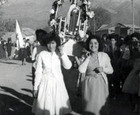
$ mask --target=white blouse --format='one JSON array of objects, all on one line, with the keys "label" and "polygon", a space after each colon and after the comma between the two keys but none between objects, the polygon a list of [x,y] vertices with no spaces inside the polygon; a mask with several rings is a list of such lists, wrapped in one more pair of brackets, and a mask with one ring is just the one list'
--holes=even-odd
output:
[{"label": "white blouse", "polygon": [[34,90],[38,90],[38,86],[39,86],[42,79],[45,74],[46,77],[50,75],[50,73],[53,74],[53,75],[57,80],[58,81],[63,84],[63,77],[61,68],[61,64],[65,69],[70,69],[72,65],[72,64],[67,55],[65,54],[64,54],[61,56],[57,54],[56,53],[56,52],[51,53],[51,52],[46,51],[42,51],[38,56],[37,59],[37,63],[35,75],[35,81]]}]

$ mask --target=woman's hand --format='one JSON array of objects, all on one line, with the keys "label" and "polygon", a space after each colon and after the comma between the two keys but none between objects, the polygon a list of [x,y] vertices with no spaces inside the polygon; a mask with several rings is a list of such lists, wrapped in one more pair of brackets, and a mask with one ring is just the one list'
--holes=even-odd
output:
[{"label": "woman's hand", "polygon": [[100,73],[103,72],[103,67],[100,66],[100,67],[95,68],[94,70],[96,73]]},{"label": "woman's hand", "polygon": [[60,45],[58,48],[58,49],[59,50],[61,57],[64,53],[63,49],[64,45]]}]

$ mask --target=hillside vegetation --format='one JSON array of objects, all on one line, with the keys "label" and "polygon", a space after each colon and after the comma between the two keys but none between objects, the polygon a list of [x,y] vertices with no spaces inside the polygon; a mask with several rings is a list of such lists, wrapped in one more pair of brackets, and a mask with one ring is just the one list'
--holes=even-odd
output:
[{"label": "hillside vegetation", "polygon": [[[22,27],[29,27],[33,29],[41,28],[45,28],[48,24],[49,16],[50,13],[49,12],[51,8],[52,4],[54,0],[7,0],[8,2],[4,5],[0,6],[0,13],[3,13],[2,18],[5,19],[18,19]],[[102,7],[107,10],[112,14],[112,23],[118,23],[116,22],[125,23],[131,23],[132,10],[131,7],[131,0],[90,0],[92,4],[92,7]],[[140,25],[140,11],[139,6],[140,8],[140,4],[139,0],[135,0],[135,14],[136,18],[135,23],[136,21],[136,25]],[[65,2],[59,12],[59,15],[61,15],[65,16],[67,12],[70,5],[70,4],[69,0],[64,0]]]}]

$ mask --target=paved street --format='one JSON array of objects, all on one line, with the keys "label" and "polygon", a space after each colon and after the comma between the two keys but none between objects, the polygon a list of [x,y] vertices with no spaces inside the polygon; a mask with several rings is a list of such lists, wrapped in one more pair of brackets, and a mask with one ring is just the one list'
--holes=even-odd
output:
[{"label": "paved street", "polygon": [[[32,84],[31,67],[31,63],[27,63],[26,65],[21,65],[21,61],[17,60],[2,60],[1,58],[0,63],[0,115],[32,115],[31,112],[31,108],[33,100],[32,95]],[[77,96],[76,82],[77,80],[78,72],[76,69],[72,68],[71,70],[63,70],[65,82],[67,87],[70,98],[71,103],[73,111],[74,111],[73,114],[80,113],[81,113],[81,96]],[[109,105],[110,114],[108,115],[138,115],[138,113],[133,113],[130,109],[130,105],[128,99],[122,94],[120,94],[116,100],[110,100],[110,107]]]}]

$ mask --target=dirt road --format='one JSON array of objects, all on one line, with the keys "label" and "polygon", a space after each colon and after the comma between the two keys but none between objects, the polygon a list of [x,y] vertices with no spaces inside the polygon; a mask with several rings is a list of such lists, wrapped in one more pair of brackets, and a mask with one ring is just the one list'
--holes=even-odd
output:
[{"label": "dirt road", "polygon": [[[21,61],[17,60],[4,60],[0,59],[0,115],[32,115],[31,111],[32,101],[33,103],[32,92],[32,84],[31,67],[31,63],[26,63],[26,65],[21,65]],[[70,101],[72,106],[73,112],[74,110],[73,114],[76,115],[76,113],[81,113],[82,109],[81,108],[82,103],[81,102],[81,97],[79,94],[77,97],[77,90],[76,85],[78,74],[78,70],[74,68],[69,69],[71,70],[65,70],[63,69],[65,83],[70,97]],[[110,99],[110,111],[109,115],[138,115],[138,113],[133,113],[130,109],[130,105],[128,100],[123,94],[119,94],[116,100]],[[73,60],[72,56],[71,59],[72,60]]]}]

